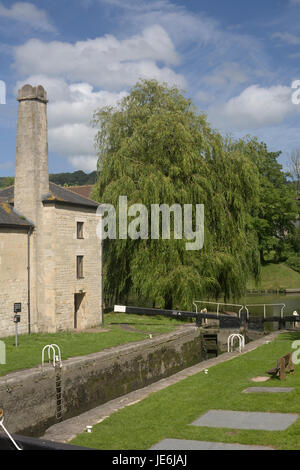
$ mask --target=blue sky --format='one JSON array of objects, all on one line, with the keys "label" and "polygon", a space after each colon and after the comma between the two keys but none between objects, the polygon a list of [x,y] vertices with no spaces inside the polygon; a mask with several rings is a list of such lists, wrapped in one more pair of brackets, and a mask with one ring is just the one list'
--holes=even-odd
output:
[{"label": "blue sky", "polygon": [[0,4],[0,79],[6,82],[7,89],[6,104],[0,104],[0,176],[14,175],[17,108],[16,96],[18,88],[25,83],[42,84],[48,92],[49,152],[50,172],[73,171],[77,169],[92,171],[97,166],[93,144],[94,130],[89,124],[96,107],[117,103],[140,78],[153,78],[179,86],[207,116],[212,126],[222,132],[238,137],[251,134],[266,142],[271,150],[282,150],[281,163],[286,167],[289,153],[300,146],[300,105],[293,104],[291,84],[294,80],[300,80],[300,0],[253,0],[249,2],[238,0],[61,0],[22,2],[3,0]]}]

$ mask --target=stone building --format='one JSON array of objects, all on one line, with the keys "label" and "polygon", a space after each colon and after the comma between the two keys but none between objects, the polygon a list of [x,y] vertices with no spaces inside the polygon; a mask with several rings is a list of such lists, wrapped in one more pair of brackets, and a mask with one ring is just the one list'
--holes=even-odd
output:
[{"label": "stone building", "polygon": [[18,98],[19,104],[16,155],[15,185],[0,191],[0,337],[14,334],[13,311],[14,303],[21,302],[22,306],[19,332],[52,332],[63,330],[82,329],[102,324],[102,310],[101,287],[102,278],[101,265],[101,244],[96,232],[100,218],[96,213],[98,205],[96,202],[49,182],[48,167],[47,108],[47,94],[42,86],[34,87],[26,85],[19,91]]}]

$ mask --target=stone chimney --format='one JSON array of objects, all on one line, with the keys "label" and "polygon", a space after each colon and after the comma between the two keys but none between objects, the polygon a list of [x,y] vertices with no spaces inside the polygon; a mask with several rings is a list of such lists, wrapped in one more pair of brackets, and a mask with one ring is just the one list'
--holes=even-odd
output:
[{"label": "stone chimney", "polygon": [[42,207],[42,196],[49,192],[48,156],[47,115],[47,94],[42,86],[33,87],[30,85],[24,85],[19,91],[17,100],[19,101],[17,133],[15,182],[14,191],[14,208],[32,221],[36,225],[38,225],[41,207]]}]

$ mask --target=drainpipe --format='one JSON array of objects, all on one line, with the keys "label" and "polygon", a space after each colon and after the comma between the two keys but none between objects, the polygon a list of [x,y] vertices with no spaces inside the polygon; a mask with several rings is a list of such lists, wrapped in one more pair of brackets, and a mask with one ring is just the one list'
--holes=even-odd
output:
[{"label": "drainpipe", "polygon": [[105,208],[103,206],[99,205],[97,209],[97,215],[101,218],[99,219],[100,231],[100,261],[100,289],[101,303],[100,307],[102,319],[101,322],[102,327],[104,324],[104,313],[103,308],[104,304],[103,291],[103,235],[102,237],[103,231],[103,217],[105,212]]},{"label": "drainpipe", "polygon": [[[101,275],[100,280],[101,298],[101,311],[102,319],[101,324],[103,327],[104,323],[104,301],[103,282],[103,239],[101,235],[100,253],[101,257]],[[101,215],[101,228],[102,226],[103,220]]]},{"label": "drainpipe", "polygon": [[32,233],[33,229],[33,227],[29,227],[27,239],[28,259],[27,265],[28,277],[27,283],[28,283],[27,290],[27,294],[28,318],[28,334],[32,333],[31,332],[31,312],[30,305],[31,307],[30,300],[30,267],[31,269],[30,262],[30,237]]}]

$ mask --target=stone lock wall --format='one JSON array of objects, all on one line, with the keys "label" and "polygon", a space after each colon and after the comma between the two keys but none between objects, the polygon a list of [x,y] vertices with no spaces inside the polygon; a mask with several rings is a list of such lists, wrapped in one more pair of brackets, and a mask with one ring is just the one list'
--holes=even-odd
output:
[{"label": "stone lock wall", "polygon": [[[179,330],[151,339],[129,344],[81,357],[74,358],[64,361],[61,371],[62,395],[62,413],[63,419],[67,419],[108,401],[145,386],[195,364],[199,363],[202,359],[200,329],[187,326]],[[5,423],[10,432],[28,435],[42,435],[46,429],[57,422],[56,418],[57,394],[55,376],[56,372],[52,365],[47,365],[44,371],[39,367],[29,370],[12,373],[0,378],[0,408],[4,408]]]}]

